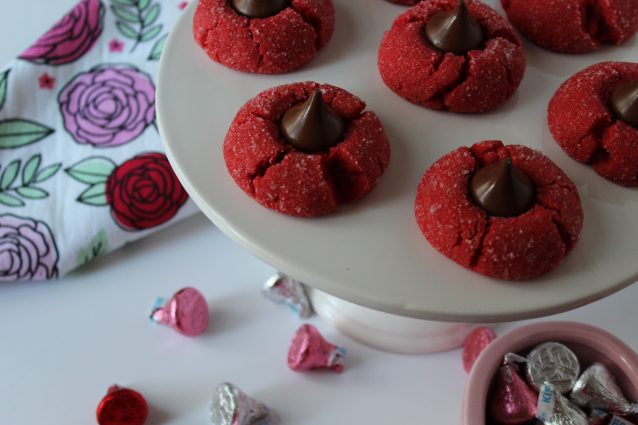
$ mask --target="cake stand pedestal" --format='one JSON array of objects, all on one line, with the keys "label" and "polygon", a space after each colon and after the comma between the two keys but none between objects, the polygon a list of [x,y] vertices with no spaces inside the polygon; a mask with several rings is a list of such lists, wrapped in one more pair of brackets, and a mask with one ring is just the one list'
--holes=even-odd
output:
[{"label": "cake stand pedestal", "polygon": [[316,289],[307,288],[314,310],[323,320],[332,325],[344,334],[355,340],[373,348],[385,351],[403,354],[421,354],[444,351],[460,347],[469,333],[475,328],[476,324],[432,321],[417,319],[391,314],[368,308],[343,300]]}]

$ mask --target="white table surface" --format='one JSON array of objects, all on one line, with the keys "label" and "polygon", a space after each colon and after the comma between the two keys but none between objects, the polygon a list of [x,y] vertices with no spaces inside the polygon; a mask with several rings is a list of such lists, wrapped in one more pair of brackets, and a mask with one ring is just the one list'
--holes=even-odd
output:
[{"label": "white table surface", "polygon": [[[287,310],[262,299],[258,288],[273,270],[244,252],[199,215],[110,255],[54,283],[0,284],[0,423],[19,425],[63,424],[82,425],[95,423],[94,409],[110,384],[128,385],[144,394],[152,410],[147,424],[209,424],[207,410],[209,393],[218,382],[231,381],[276,410],[282,424],[323,425],[330,423],[375,424],[457,423],[465,379],[460,359],[460,350],[428,356],[402,356],[377,352],[347,339],[315,318],[311,320],[329,340],[349,349],[344,374],[299,374],[288,371],[285,360],[288,341],[301,322]],[[44,0],[28,1],[0,0],[0,63],[10,60],[73,4],[73,0]],[[210,331],[194,340],[182,337],[169,329],[149,323],[146,317],[156,296],[170,294],[185,285],[198,287],[208,298],[211,311]],[[587,322],[609,330],[638,350],[638,334],[635,327],[638,285],[634,285],[598,303],[550,318]],[[508,323],[499,332],[516,326]]]}]

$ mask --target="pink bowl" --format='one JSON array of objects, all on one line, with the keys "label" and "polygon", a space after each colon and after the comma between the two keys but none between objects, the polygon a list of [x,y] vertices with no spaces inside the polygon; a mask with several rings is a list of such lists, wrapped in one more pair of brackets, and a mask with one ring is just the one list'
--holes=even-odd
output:
[{"label": "pink bowl", "polygon": [[462,425],[486,425],[486,406],[489,389],[494,376],[502,362],[504,355],[511,352],[524,353],[539,343],[549,341],[563,342],[573,350],[580,360],[583,368],[595,361],[605,364],[615,376],[625,395],[632,401],[638,400],[638,355],[629,347],[613,335],[599,328],[585,324],[570,322],[544,322],[517,328],[496,339],[479,356],[472,369],[465,390],[462,411]]}]

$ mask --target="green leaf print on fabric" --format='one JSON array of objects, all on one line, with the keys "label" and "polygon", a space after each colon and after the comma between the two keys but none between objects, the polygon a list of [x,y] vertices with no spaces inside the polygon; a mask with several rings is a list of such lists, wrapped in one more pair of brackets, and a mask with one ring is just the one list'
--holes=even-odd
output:
[{"label": "green leaf print on fabric", "polygon": [[6,99],[8,83],[8,78],[10,71],[11,70],[8,70],[1,73],[0,74],[0,111],[3,107]]},{"label": "green leaf print on fabric", "polygon": [[32,121],[21,119],[0,120],[0,149],[9,149],[22,147],[39,141],[52,134],[54,130],[43,125]]},{"label": "green leaf print on fabric", "polygon": [[104,206],[108,205],[106,194],[106,183],[98,183],[93,185],[92,185],[87,189],[79,196],[77,200],[82,203],[89,205],[98,206]]},{"label": "green leaf print on fabric", "polygon": [[100,183],[106,183],[110,175],[116,167],[116,164],[106,157],[91,157],[77,163],[65,170],[71,177],[80,182],[90,185]]},{"label": "green leaf print on fabric", "polygon": [[66,170],[69,175],[78,182],[89,185],[89,187],[78,196],[77,201],[84,204],[94,206],[104,206],[108,204],[106,194],[106,184],[109,177],[116,168],[116,163],[105,157],[91,157],[77,163]]},{"label": "green leaf print on fabric", "polygon": [[168,36],[168,34],[165,34],[161,37],[160,37],[154,45],[148,58],[148,60],[153,61],[158,61],[160,58],[165,46]]},{"label": "green leaf print on fabric", "polygon": [[[40,200],[48,197],[49,193],[45,190],[36,186],[36,184],[41,183],[49,179],[55,175],[61,167],[61,163],[54,164],[41,169],[42,158],[40,154],[35,154],[23,164],[20,160],[15,160],[4,167],[0,166],[0,204],[12,207],[20,207],[25,205],[24,200]],[[17,179],[20,174],[21,169],[21,179]]]},{"label": "green leaf print on fabric", "polygon": [[109,250],[108,237],[106,231],[102,228],[95,236],[87,246],[80,248],[76,257],[76,265],[81,266],[86,264],[100,256],[106,254]]},{"label": "green leaf print on fabric", "polygon": [[135,41],[131,50],[132,53],[140,43],[144,43],[152,40],[162,32],[163,24],[156,24],[161,12],[161,7],[159,3],[152,4],[151,0],[111,0],[111,10],[117,19],[116,26],[119,32],[125,37]]}]

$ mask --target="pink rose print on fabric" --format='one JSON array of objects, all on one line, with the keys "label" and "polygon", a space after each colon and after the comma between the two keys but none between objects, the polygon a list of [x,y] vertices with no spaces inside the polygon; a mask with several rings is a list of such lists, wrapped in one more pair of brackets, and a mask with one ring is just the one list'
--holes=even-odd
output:
[{"label": "pink rose print on fabric", "polygon": [[105,8],[100,0],[82,0],[69,14],[64,17],[32,46],[22,54],[19,58],[40,64],[53,65],[63,65],[76,61],[91,49],[103,31]]},{"label": "pink rose print on fabric", "polygon": [[125,144],[137,138],[155,120],[155,88],[150,77],[133,66],[121,65],[103,65],[77,76],[59,94],[59,104],[65,127],[76,142],[80,144],[88,144],[102,148],[113,147]]},{"label": "pink rose print on fabric", "polygon": [[59,259],[58,252],[51,230],[46,223],[28,218],[19,217],[11,214],[0,215],[0,281],[41,280],[56,278],[58,274],[57,264]]}]

